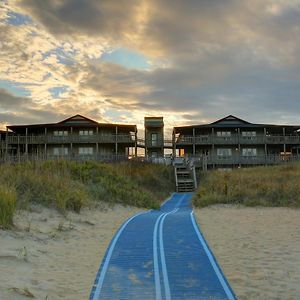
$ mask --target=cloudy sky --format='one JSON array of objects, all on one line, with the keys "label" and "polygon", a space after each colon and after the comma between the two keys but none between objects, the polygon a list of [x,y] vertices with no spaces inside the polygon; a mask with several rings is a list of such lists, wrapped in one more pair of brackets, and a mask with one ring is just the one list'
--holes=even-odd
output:
[{"label": "cloudy sky", "polygon": [[142,128],[143,116],[164,116],[166,126],[185,125],[214,121],[231,113],[252,122],[285,123],[300,124],[300,0],[78,0],[0,0],[0,127],[11,124],[54,122],[78,113],[102,122],[134,123]]}]

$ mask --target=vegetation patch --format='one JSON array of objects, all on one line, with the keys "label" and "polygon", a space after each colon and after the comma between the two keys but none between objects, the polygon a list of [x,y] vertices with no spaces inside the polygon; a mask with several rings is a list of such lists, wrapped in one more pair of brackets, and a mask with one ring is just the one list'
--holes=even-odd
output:
[{"label": "vegetation patch", "polygon": [[0,187],[0,228],[6,229],[10,227],[13,223],[13,217],[16,207],[16,193],[14,189],[7,186],[1,184]]},{"label": "vegetation patch", "polygon": [[117,203],[139,207],[148,208],[158,208],[162,200],[167,197],[174,188],[174,183],[172,167],[159,165],[155,165],[132,161],[119,163],[107,163],[91,161],[83,162],[72,162],[62,160],[58,161],[30,162],[20,164],[10,165],[6,164],[0,165],[0,226],[7,228],[12,224],[12,218],[16,207],[26,209],[32,203],[37,203],[50,207],[54,207],[63,213],[67,210],[72,210],[79,213],[81,208],[96,202],[105,202],[113,205]]},{"label": "vegetation patch", "polygon": [[294,163],[278,166],[258,167],[252,168],[234,169],[230,171],[210,171],[202,174],[199,188],[193,200],[195,207],[202,207],[214,204],[240,204],[248,206],[279,206],[300,207],[300,163]]}]

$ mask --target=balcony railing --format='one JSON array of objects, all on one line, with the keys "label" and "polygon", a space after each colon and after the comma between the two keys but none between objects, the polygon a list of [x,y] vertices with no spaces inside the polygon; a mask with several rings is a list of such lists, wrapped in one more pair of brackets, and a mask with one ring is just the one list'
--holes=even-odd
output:
[{"label": "balcony railing", "polygon": [[293,135],[295,136],[289,135],[285,136],[281,135],[266,135],[249,136],[249,137],[236,134],[230,136],[222,137],[214,135],[198,135],[194,137],[192,136],[179,136],[176,141],[176,145],[190,145],[194,144],[198,145],[223,144],[282,144],[300,144],[300,135]]},{"label": "balcony railing", "polygon": [[207,156],[195,156],[190,158],[198,165],[206,164],[209,165],[266,165],[278,164],[293,161],[300,161],[300,155],[287,156],[273,155],[250,156],[225,156],[209,155]]},{"label": "balcony railing", "polygon": [[65,136],[45,135],[39,135],[17,136],[7,136],[7,140],[9,144],[53,144],[76,143],[117,143],[115,142],[122,143],[135,143],[135,134],[117,134],[119,135],[111,134],[104,135],[102,134],[96,134],[94,135],[69,135]]}]

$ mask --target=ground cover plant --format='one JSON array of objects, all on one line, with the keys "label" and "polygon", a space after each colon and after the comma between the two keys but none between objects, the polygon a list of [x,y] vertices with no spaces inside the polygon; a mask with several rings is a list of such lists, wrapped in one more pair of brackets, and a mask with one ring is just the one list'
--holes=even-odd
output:
[{"label": "ground cover plant", "polygon": [[67,210],[72,210],[78,213],[81,208],[99,202],[103,202],[113,205],[117,203],[139,207],[148,208],[158,208],[161,202],[174,188],[173,171],[171,167],[131,161],[119,163],[107,163],[91,161],[83,162],[73,162],[61,160],[57,161],[29,162],[18,164],[4,164],[0,165],[0,228],[7,228],[12,225],[13,215],[16,208],[28,208],[32,203],[36,203],[55,208],[63,213]]},{"label": "ground cover plant", "polygon": [[234,169],[230,171],[211,171],[201,174],[201,179],[199,188],[193,200],[195,207],[202,207],[214,204],[224,203],[241,204],[248,206],[277,206],[300,207],[300,163],[287,164],[274,166]]}]

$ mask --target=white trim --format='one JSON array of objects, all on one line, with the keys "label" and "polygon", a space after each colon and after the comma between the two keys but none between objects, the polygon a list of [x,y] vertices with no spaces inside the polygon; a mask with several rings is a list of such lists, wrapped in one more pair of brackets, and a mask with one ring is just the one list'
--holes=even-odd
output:
[{"label": "white trim", "polygon": [[221,284],[229,300],[234,300],[236,299],[232,293],[222,274],[213,257],[211,252],[208,247],[197,226],[196,223],[194,216],[194,212],[192,211],[190,214],[192,223],[195,231],[204,250]]},{"label": "white trim", "polygon": [[104,280],[113,251],[116,244],[120,236],[124,230],[127,225],[135,218],[143,214],[149,213],[147,212],[149,211],[146,212],[138,213],[125,222],[116,235],[113,240],[108,250],[105,261],[102,268],[99,278],[99,280],[93,285],[95,286],[96,285],[97,287],[95,291],[92,299],[97,300],[99,299],[99,295],[100,295]]}]

